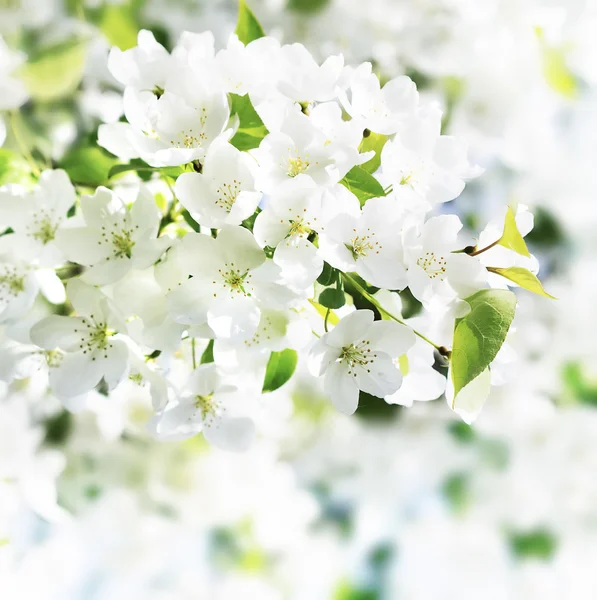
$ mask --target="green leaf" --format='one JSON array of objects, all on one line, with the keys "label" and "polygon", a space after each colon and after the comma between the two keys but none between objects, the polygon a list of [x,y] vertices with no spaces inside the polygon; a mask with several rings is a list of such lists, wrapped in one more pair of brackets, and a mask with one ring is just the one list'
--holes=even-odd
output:
[{"label": "green leaf", "polygon": [[506,214],[503,233],[498,243],[503,246],[525,257],[530,257],[530,254],[523,238],[518,229],[516,222],[515,214],[511,207],[509,207]]},{"label": "green leaf", "polygon": [[59,163],[59,167],[65,170],[74,183],[87,185],[95,187],[107,183],[110,176],[111,169],[117,164],[118,160],[97,147],[81,147],[74,148],[67,153]]},{"label": "green leaf", "polygon": [[464,317],[456,320],[451,358],[451,369],[454,388],[454,398],[467,385],[483,372],[495,358],[505,340],[515,314],[516,304],[516,296],[512,291],[486,289],[478,292],[466,299],[471,308],[471,312]]},{"label": "green leaf", "polygon": [[544,75],[547,82],[550,87],[563,96],[567,98],[574,98],[578,96],[579,91],[579,87],[575,77],[567,64],[567,53],[569,47],[562,45],[553,46],[548,43],[541,28],[536,28],[536,34],[539,40],[542,53]]},{"label": "green leaf", "polygon": [[316,13],[321,11],[330,4],[330,0],[288,0],[286,8],[291,11],[309,14],[310,13]]},{"label": "green leaf", "polygon": [[298,360],[298,355],[296,351],[291,349],[286,349],[280,352],[272,352],[269,359],[266,370],[262,392],[268,392],[275,391],[287,382],[292,376],[296,368]]},{"label": "green leaf", "polygon": [[553,299],[557,299],[545,291],[539,279],[532,272],[525,268],[519,267],[499,268],[491,267],[487,267],[487,270],[491,272],[502,276],[510,280],[527,290],[542,296]]},{"label": "green leaf", "polygon": [[138,30],[131,7],[124,5],[108,4],[103,10],[100,27],[101,31],[110,43],[110,44],[118,47],[122,50],[127,50],[137,45],[137,36]]},{"label": "green leaf", "polygon": [[373,176],[361,167],[357,166],[352,168],[340,182],[343,185],[350,191],[357,196],[362,207],[369,198],[381,197],[386,195],[382,186]]},{"label": "green leaf", "polygon": [[82,78],[84,69],[87,49],[86,43],[79,40],[63,43],[46,50],[36,59],[32,59],[23,66],[20,74],[32,98],[41,102],[52,101],[69,96],[77,89]]},{"label": "green leaf", "polygon": [[231,140],[230,143],[238,149],[244,151],[258,147],[263,138],[269,133],[263,122],[254,108],[248,94],[241,96],[234,94],[230,94],[231,100],[231,116],[238,115],[239,121],[239,128]]},{"label": "green leaf", "polygon": [[183,218],[190,227],[196,232],[200,232],[200,224],[195,221],[187,209],[183,209],[181,213],[181,214]]},{"label": "green leaf", "polygon": [[510,548],[515,555],[520,558],[530,558],[546,560],[550,559],[553,555],[557,546],[557,540],[551,532],[543,529],[537,529],[522,533],[514,533],[510,535]]},{"label": "green leaf", "polygon": [[212,338],[208,343],[208,344],[203,353],[200,360],[200,364],[213,363],[214,361],[214,356],[213,351],[214,345],[214,341]]},{"label": "green leaf", "polygon": [[323,290],[319,296],[319,303],[324,307],[332,309],[336,309],[340,308],[345,305],[345,295],[343,290],[335,288],[327,288]]},{"label": "green leaf", "polygon": [[261,25],[253,13],[247,5],[245,0],[240,0],[239,5],[239,14],[235,32],[241,42],[242,42],[246,45],[255,40],[262,37],[265,37],[265,33]]},{"label": "green leaf", "polygon": [[365,138],[364,136],[359,148],[359,152],[363,153],[371,151],[375,151],[375,156],[367,162],[361,165],[360,168],[372,174],[379,169],[381,162],[381,153],[385,144],[388,140],[388,136],[371,132]]},{"label": "green leaf", "polygon": [[133,159],[127,164],[117,164],[112,167],[108,173],[108,177],[111,178],[126,172],[134,171],[138,173],[160,173],[175,178],[184,172],[184,168],[180,166],[158,168],[149,166],[143,161],[139,159]]},{"label": "green leaf", "polygon": [[6,148],[0,148],[0,185],[11,183],[16,183],[25,185],[33,183],[30,164],[19,154]]},{"label": "green leaf", "polygon": [[338,276],[338,272],[326,262],[324,262],[323,270],[319,277],[317,278],[317,282],[324,286],[328,286],[335,282]]}]

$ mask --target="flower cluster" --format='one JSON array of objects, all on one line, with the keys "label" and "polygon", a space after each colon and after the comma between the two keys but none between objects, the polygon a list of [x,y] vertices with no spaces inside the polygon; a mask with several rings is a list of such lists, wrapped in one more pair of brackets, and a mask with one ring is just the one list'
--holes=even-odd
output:
[{"label": "flower cluster", "polygon": [[[283,45],[269,37],[232,36],[226,47],[216,52],[213,35],[185,33],[170,53],[147,31],[140,32],[136,48],[111,51],[107,65],[124,88],[125,121],[100,126],[98,144],[123,161],[94,193],[79,195],[63,170],[44,170],[35,188],[4,187],[0,201],[0,309],[2,378],[8,382],[47,369],[50,391],[73,410],[85,405],[87,394],[95,388],[108,395],[128,378],[149,388],[155,411],[148,427],[161,439],[182,439],[203,431],[207,440],[225,449],[246,449],[254,436],[253,417],[265,395],[289,381],[297,365],[307,364],[334,405],[347,414],[354,413],[363,394],[408,406],[415,400],[432,400],[444,394],[449,364],[447,401],[466,421],[475,418],[489,391],[491,365],[499,362],[516,304],[505,283],[537,290],[537,263],[528,253],[521,234],[532,228],[531,217],[521,205],[482,233],[476,246],[470,236],[458,239],[464,224],[442,208],[482,171],[468,161],[466,143],[442,133],[442,112],[420,96],[412,79],[402,76],[381,84],[368,62],[353,69],[338,54],[318,64],[302,44]],[[413,319],[402,318],[403,300],[420,310]]]}]

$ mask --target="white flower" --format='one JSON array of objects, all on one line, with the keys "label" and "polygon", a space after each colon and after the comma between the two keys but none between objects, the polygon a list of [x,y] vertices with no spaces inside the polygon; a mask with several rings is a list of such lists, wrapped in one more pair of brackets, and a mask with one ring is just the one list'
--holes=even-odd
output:
[{"label": "white flower", "polygon": [[254,334],[260,319],[260,303],[267,306],[284,308],[295,296],[279,283],[279,269],[270,261],[266,262],[266,256],[249,231],[241,227],[226,226],[219,233],[216,240],[206,235],[194,233],[187,234],[180,245],[180,254],[187,271],[193,277],[182,283],[168,295],[171,310],[178,322],[200,324],[206,322],[217,337],[246,339]]},{"label": "white flower", "polygon": [[192,97],[185,97],[166,91],[159,98],[151,92],[143,91],[127,88],[124,95],[124,108],[128,123],[113,123],[101,125],[98,131],[98,144],[125,161],[139,157],[152,166],[157,167],[182,165],[203,158],[211,142],[223,132],[229,120],[229,110],[228,99],[223,92],[204,87],[200,82],[194,86]]},{"label": "white flower", "polygon": [[[436,399],[444,392],[446,385],[446,378],[433,368],[435,361],[434,350],[432,346],[419,337],[415,337],[415,342],[406,353],[395,359],[395,363],[402,373],[403,379],[401,387],[394,393],[384,398],[390,404],[397,404],[408,407],[412,406],[414,401],[428,401]],[[395,316],[401,318],[402,305],[399,294],[381,290],[375,294],[375,298],[380,302],[383,307]],[[406,325],[426,334],[427,325],[425,317],[417,317],[406,320]]]},{"label": "white flower", "polygon": [[406,353],[414,343],[414,334],[410,329],[393,321],[374,321],[373,311],[367,310],[357,310],[342,319],[332,331],[323,335],[313,346],[310,356],[310,370],[314,376],[324,376],[324,391],[338,409],[347,414],[352,414],[358,406],[359,390],[381,398],[397,392],[403,378],[392,360]]},{"label": "white flower", "polygon": [[350,87],[350,101],[345,93],[338,95],[346,110],[362,127],[377,133],[389,135],[397,132],[406,119],[414,115],[417,108],[419,96],[415,84],[409,77],[403,76],[390,80],[381,88],[377,75],[372,72],[372,63],[363,63],[352,72]]},{"label": "white flower", "polygon": [[477,257],[470,256],[464,253],[453,253],[460,248],[457,237],[462,225],[458,217],[454,215],[442,215],[429,219],[420,229],[414,225],[404,231],[404,256],[408,269],[407,274],[408,286],[413,294],[427,309],[433,309],[434,304],[446,305],[458,296],[464,298],[485,287],[487,279],[487,272]]},{"label": "white flower", "polygon": [[64,228],[57,233],[56,245],[70,261],[89,267],[83,275],[85,281],[99,285],[104,285],[121,279],[131,268],[144,269],[154,264],[171,243],[170,239],[166,237],[157,238],[160,214],[152,195],[145,187],[140,187],[138,196],[131,209],[127,209],[120,198],[112,191],[100,186],[94,195],[81,197],[80,204],[85,226]]},{"label": "white flower", "polygon": [[11,236],[11,242],[21,256],[36,259],[43,266],[57,266],[65,259],[55,243],[55,238],[58,230],[66,220],[68,210],[76,203],[76,193],[67,174],[61,170],[46,170],[41,174],[38,186],[33,192],[23,194],[10,191],[0,191],[0,220],[15,231]]},{"label": "white flower", "polygon": [[412,117],[401,127],[398,136],[386,143],[382,151],[381,163],[384,176],[393,186],[396,193],[400,194],[402,185],[407,190],[413,190],[430,209],[434,204],[446,202],[457,198],[465,187],[465,181],[477,176],[483,171],[479,168],[471,166],[467,157],[467,146],[465,142],[453,137],[440,135],[441,125],[441,111],[431,106],[420,110],[416,117]]},{"label": "white flower", "polygon": [[270,133],[263,139],[258,149],[251,151],[252,155],[256,158],[260,168],[258,184],[263,191],[273,193],[280,184],[301,174],[307,174],[320,186],[329,186],[338,182],[353,166],[369,160],[370,156],[366,154],[360,155],[355,147],[338,143],[332,144],[325,133],[306,115],[295,105],[287,111],[278,130]]},{"label": "white flower", "polygon": [[71,317],[52,315],[41,320],[31,328],[31,340],[46,351],[50,368],[50,386],[54,394],[60,398],[70,398],[79,396],[93,389],[103,378],[109,389],[113,389],[124,377],[128,368],[128,346],[117,334],[126,332],[126,325],[115,311],[107,297],[97,289],[77,279],[71,279],[67,285],[68,297],[78,316]]},{"label": "white flower", "polygon": [[331,100],[337,96],[337,88],[346,86],[341,77],[345,74],[344,61],[343,55],[329,56],[320,67],[304,45],[296,43],[289,45],[283,45],[280,51],[280,56],[282,64],[280,71],[281,80],[278,85],[278,89],[285,95],[296,102],[302,103],[321,102]]},{"label": "white flower", "polygon": [[110,51],[108,59],[108,68],[117,81],[126,86],[131,86],[139,90],[148,91],[163,91],[168,76],[173,65],[170,55],[166,49],[156,41],[152,32],[147,30],[140,30],[138,34],[138,45],[134,47],[124,51],[115,46]]},{"label": "white flower", "polygon": [[251,445],[255,431],[253,421],[245,416],[237,416],[238,413],[242,414],[248,407],[248,399],[240,394],[236,387],[227,384],[221,378],[214,363],[200,365],[191,375],[178,399],[167,406],[165,410],[157,414],[150,424],[150,428],[160,439],[175,440],[185,439],[202,432],[209,443],[226,450],[237,451],[244,451]]},{"label": "white flower", "polygon": [[327,262],[345,272],[356,272],[372,285],[389,289],[403,289],[406,285],[406,273],[403,261],[400,233],[403,219],[400,213],[398,204],[393,197],[369,199],[359,215],[342,214],[331,220],[320,235],[320,253]]},{"label": "white flower", "polygon": [[178,177],[175,187],[176,196],[195,220],[206,227],[219,228],[225,225],[238,225],[254,213],[261,198],[261,193],[255,191],[254,172],[256,165],[249,155],[238,150],[225,139],[219,138],[209,147],[201,173],[184,173]]},{"label": "white flower", "polygon": [[319,255],[316,248],[307,238],[321,228],[322,195],[321,190],[308,176],[300,175],[279,187],[277,192],[269,197],[269,201],[266,207],[256,218],[253,232],[258,243],[263,247],[267,246],[275,248],[273,259],[281,268],[288,285],[298,290],[304,289],[311,285],[320,274],[323,268],[323,260]]}]

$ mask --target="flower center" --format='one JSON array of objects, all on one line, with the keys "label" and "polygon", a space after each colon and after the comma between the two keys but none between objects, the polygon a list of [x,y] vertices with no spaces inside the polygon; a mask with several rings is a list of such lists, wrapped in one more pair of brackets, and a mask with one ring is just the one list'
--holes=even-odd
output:
[{"label": "flower center", "polygon": [[79,348],[83,354],[94,354],[91,360],[96,361],[95,353],[102,353],[104,358],[108,359],[108,350],[114,347],[109,339],[116,333],[107,328],[107,323],[102,321],[96,322],[93,315],[88,318],[82,317],[82,329],[74,329],[74,332],[80,335]]},{"label": "flower center", "polygon": [[[367,229],[368,233],[361,235],[357,235],[350,240],[350,244],[345,244],[345,246],[350,252],[355,263],[360,258],[365,258],[371,251],[379,255],[379,250],[383,247],[379,242],[374,239],[376,233],[370,233],[371,229]],[[354,230],[355,234],[356,230]]]},{"label": "flower center", "polygon": [[[345,361],[349,369],[347,373],[356,377],[355,367],[365,368],[378,356],[375,354],[371,354],[370,344],[370,340],[365,340],[356,344],[352,344],[342,347],[338,362],[343,362]],[[367,368],[367,372],[371,371]]]},{"label": "flower center", "polygon": [[302,220],[291,221],[289,230],[288,237],[293,235],[297,235],[302,236],[306,235],[308,236],[311,232],[311,228]]},{"label": "flower center", "polygon": [[298,155],[293,157],[292,156],[288,158],[287,173],[289,177],[293,178],[306,171],[307,171],[311,164],[309,160],[309,156],[307,154],[304,159]]},{"label": "flower center", "polygon": [[133,230],[124,228],[120,229],[118,228],[118,224],[115,224],[113,230],[108,233],[106,226],[102,226],[101,231],[102,240],[98,243],[101,245],[105,243],[112,247],[113,258],[121,258],[125,257],[130,259],[132,255],[132,251],[135,245],[135,242],[132,237],[133,235]]},{"label": "flower center", "polygon": [[235,179],[230,183],[224,183],[217,188],[216,192],[217,196],[216,205],[224,209],[229,213],[241,191],[241,182]]},{"label": "flower center", "polygon": [[214,400],[214,394],[213,393],[206,395],[199,395],[195,396],[195,406],[200,411],[203,422],[207,425],[211,425],[217,416],[218,411],[220,404],[217,400]]},{"label": "flower center", "polygon": [[[251,293],[247,291],[245,287],[252,277],[249,271],[242,272],[234,266],[234,263],[225,263],[224,269],[217,269],[223,280],[223,286],[225,289],[229,288],[231,292],[235,291],[239,294],[243,294],[246,296],[251,296]],[[215,285],[216,281],[213,282]]]},{"label": "flower center", "polygon": [[54,223],[50,214],[43,209],[42,208],[39,212],[33,215],[33,222],[32,226],[27,226],[28,234],[36,240],[40,242],[44,245],[54,240],[60,221]]},{"label": "flower center", "polygon": [[424,255],[417,259],[416,264],[423,269],[430,279],[434,279],[438,278],[443,282],[446,271],[446,261],[444,256],[438,256],[433,252],[426,252]]},{"label": "flower center", "polygon": [[55,350],[46,350],[42,352],[46,360],[47,364],[49,368],[54,368],[58,367],[61,363],[64,357],[64,353],[57,349]]},{"label": "flower center", "polygon": [[19,274],[17,268],[11,265],[3,265],[3,271],[0,271],[0,300],[6,301],[10,297],[16,297],[25,290],[25,277],[23,274]]}]

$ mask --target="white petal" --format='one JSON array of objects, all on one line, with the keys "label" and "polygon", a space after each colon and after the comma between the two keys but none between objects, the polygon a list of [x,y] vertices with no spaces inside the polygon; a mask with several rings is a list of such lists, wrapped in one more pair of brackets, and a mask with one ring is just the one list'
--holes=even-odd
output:
[{"label": "white petal", "polygon": [[415,344],[416,338],[412,330],[408,327],[393,321],[382,320],[380,321],[375,321],[367,332],[367,339],[370,343],[370,347],[375,350],[379,350],[387,354],[392,358],[396,358],[404,354]]},{"label": "white petal", "polygon": [[223,300],[223,301],[212,303],[208,311],[207,317],[208,323],[217,337],[230,338],[246,339],[253,336],[259,323],[260,317],[260,312],[253,299],[240,295],[236,298]]},{"label": "white petal", "polygon": [[85,327],[81,318],[52,315],[43,319],[34,325],[31,329],[30,335],[31,339],[34,343],[42,348],[53,350],[58,347],[66,351],[73,351],[78,350],[81,339],[81,332]]},{"label": "white petal", "polygon": [[69,398],[82,395],[91,390],[99,383],[103,375],[100,363],[92,360],[92,355],[78,352],[66,354],[58,366],[50,369],[49,380],[51,389],[56,396],[60,398]]},{"label": "white petal", "polygon": [[340,411],[348,415],[354,414],[358,406],[359,390],[353,377],[348,374],[345,366],[337,362],[330,365],[325,374],[324,385],[324,390],[326,394],[331,400],[334,406]]},{"label": "white petal", "polygon": [[88,227],[78,227],[76,228],[65,228],[57,230],[55,241],[56,245],[69,261],[83,265],[89,266],[97,263],[107,257],[110,252],[110,248],[106,245],[102,243],[102,238],[99,232]]},{"label": "white petal", "polygon": [[132,126],[128,123],[116,122],[118,123],[103,124],[99,126],[98,133],[98,144],[112,154],[116,156],[126,163],[132,159],[139,158],[139,154],[129,140],[129,133],[133,131]]},{"label": "white petal", "polygon": [[374,319],[374,313],[370,310],[356,310],[342,319],[333,330],[323,337],[328,345],[338,348],[342,348],[356,341],[364,339]]}]

